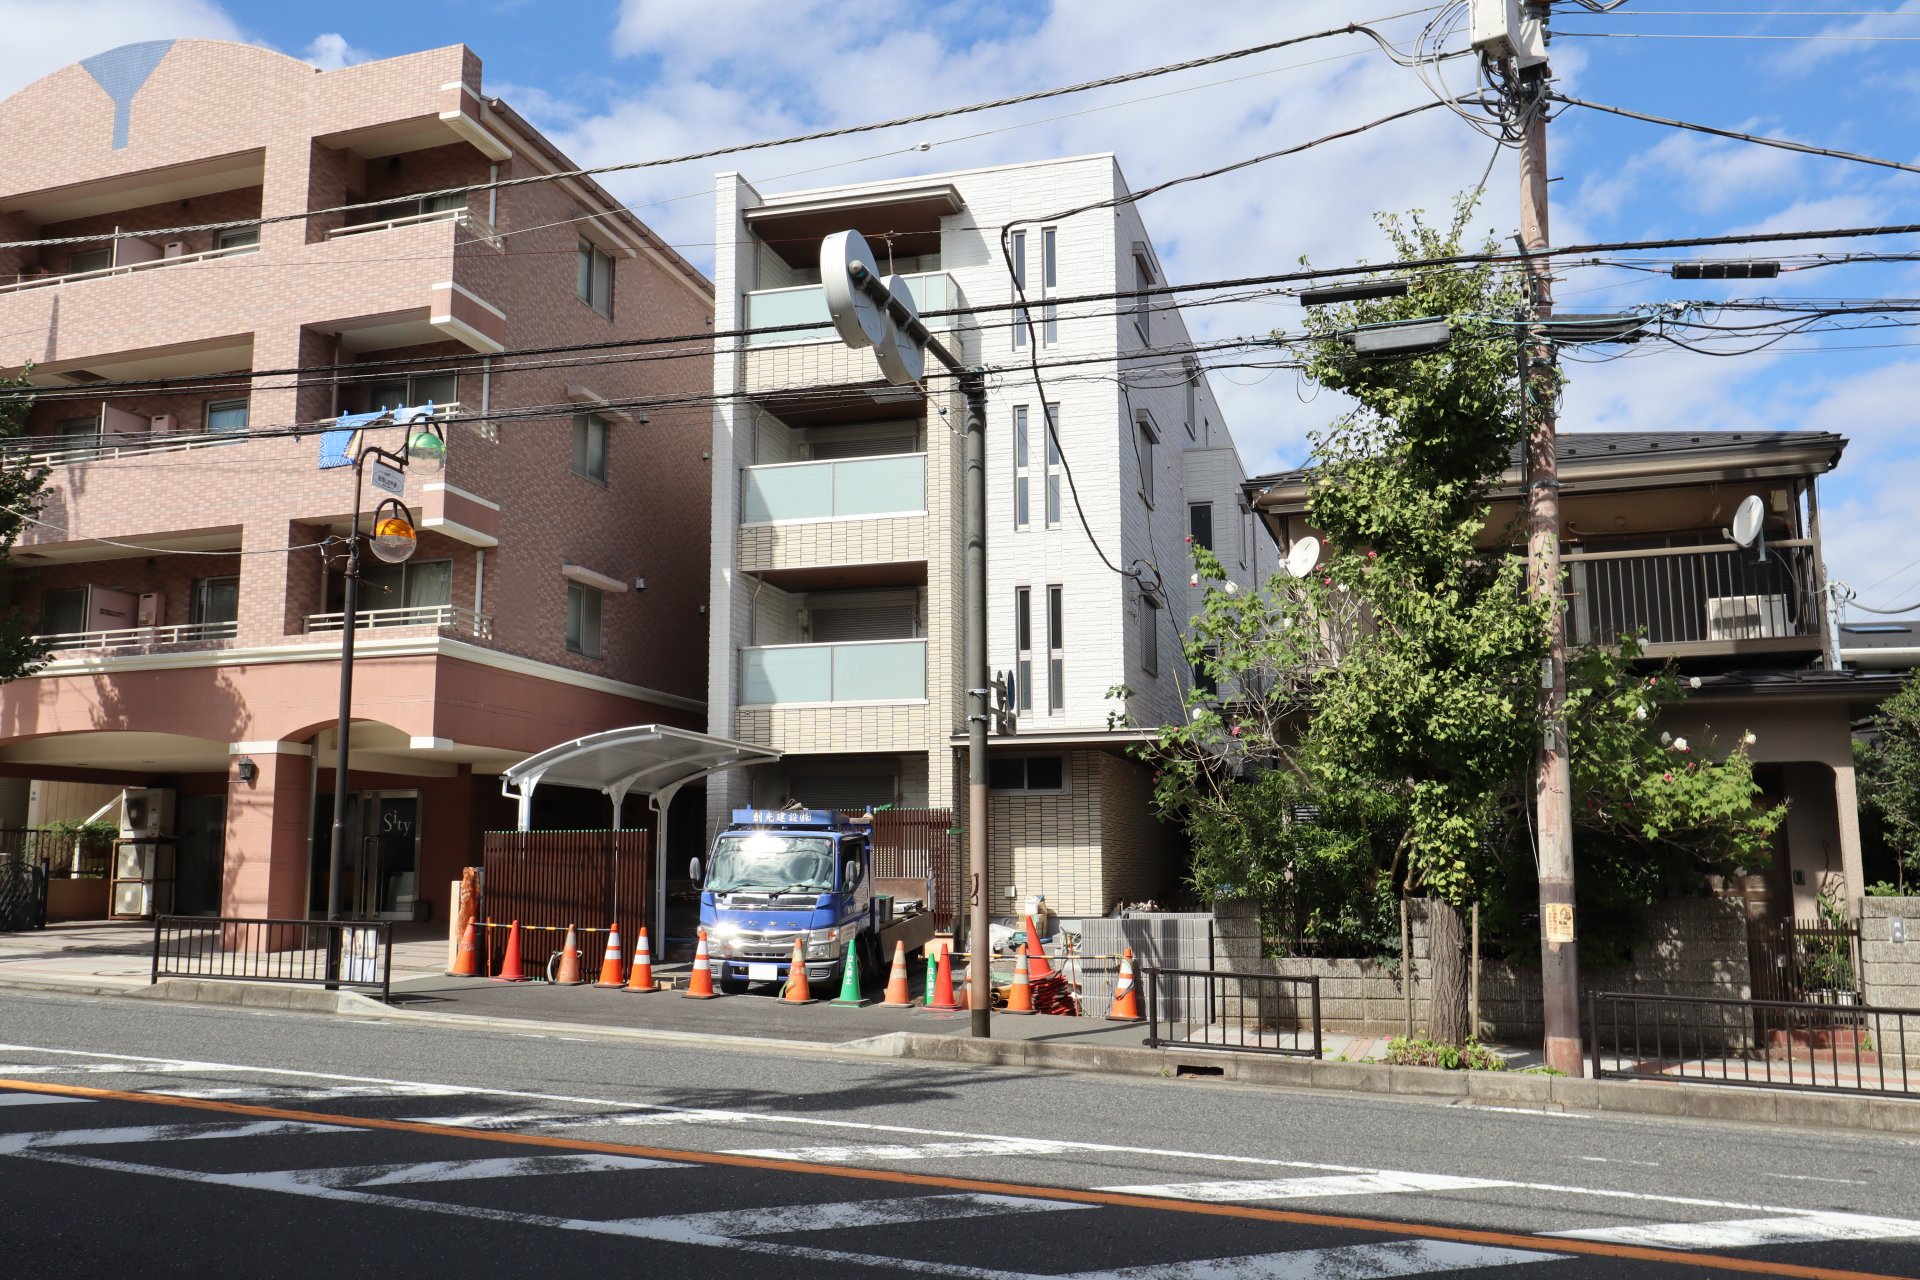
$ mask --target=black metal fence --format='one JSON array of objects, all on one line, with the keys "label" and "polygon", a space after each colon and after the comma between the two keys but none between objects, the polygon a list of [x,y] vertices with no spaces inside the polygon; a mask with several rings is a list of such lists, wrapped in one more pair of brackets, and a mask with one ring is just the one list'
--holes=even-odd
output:
[{"label": "black metal fence", "polygon": [[293,919],[157,916],[154,922],[151,983],[166,977],[328,986],[329,958],[337,957],[337,986],[378,992],[384,1002],[390,997],[392,924],[384,921],[314,921]]},{"label": "black metal fence", "polygon": [[44,926],[47,902],[47,873],[41,862],[25,853],[0,850],[0,932],[36,929]]},{"label": "black metal fence", "polygon": [[1859,970],[1860,928],[1858,920],[1836,922],[1788,919],[1750,921],[1748,928],[1748,947],[1752,988],[1755,999],[1828,1003],[1857,1003],[1862,989]]},{"label": "black metal fence", "polygon": [[1831,1003],[1729,999],[1595,992],[1588,997],[1588,1038],[1593,1078],[1655,1079],[1754,1087],[1910,1096],[1920,1095],[1920,1010]]},{"label": "black metal fence", "polygon": [[1143,967],[1139,972],[1145,999],[1147,1046],[1225,1050],[1317,1058],[1323,1056],[1319,978],[1233,973],[1210,970]]}]

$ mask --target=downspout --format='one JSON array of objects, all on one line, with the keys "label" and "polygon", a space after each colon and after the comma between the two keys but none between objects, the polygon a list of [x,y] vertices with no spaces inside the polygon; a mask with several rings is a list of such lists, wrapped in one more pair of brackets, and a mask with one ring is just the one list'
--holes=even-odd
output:
[{"label": "downspout", "polygon": [[1806,480],[1806,491],[1809,535],[1812,541],[1815,595],[1821,626],[1823,665],[1829,670],[1840,670],[1838,619],[1832,604],[1831,593],[1824,562],[1824,551],[1821,539],[1817,495],[1817,477]]}]

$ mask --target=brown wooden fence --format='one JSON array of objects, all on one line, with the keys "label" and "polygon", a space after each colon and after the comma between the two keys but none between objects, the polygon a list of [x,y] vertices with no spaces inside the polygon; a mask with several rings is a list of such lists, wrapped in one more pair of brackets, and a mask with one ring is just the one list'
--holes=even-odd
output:
[{"label": "brown wooden fence", "polygon": [[887,809],[873,814],[872,842],[875,879],[928,879],[932,885],[928,907],[934,914],[936,930],[949,931],[953,928],[955,911],[963,895],[954,854],[953,815],[949,809]]},{"label": "brown wooden fence", "polygon": [[[502,927],[517,919],[529,932],[523,939],[523,963],[528,976],[543,977],[548,954],[560,947],[563,935],[556,932],[571,924],[579,926],[582,969],[590,982],[600,974],[609,923],[618,924],[625,959],[630,962],[639,928],[650,918],[650,837],[646,830],[506,831],[485,833],[480,917]],[[498,971],[505,940],[504,930],[480,949],[489,974]],[[660,959],[660,945],[655,941],[655,959]]]}]

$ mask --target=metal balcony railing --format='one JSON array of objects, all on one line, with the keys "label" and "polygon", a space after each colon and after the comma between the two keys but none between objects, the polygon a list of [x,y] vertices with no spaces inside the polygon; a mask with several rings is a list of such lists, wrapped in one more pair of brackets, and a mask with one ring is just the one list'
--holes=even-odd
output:
[{"label": "metal balcony railing", "polygon": [[[68,437],[36,436],[21,437],[0,444],[0,451],[8,460],[22,465],[56,467],[134,457],[144,458],[156,455],[241,444],[253,438],[247,430],[209,432],[99,433]],[[465,408],[456,401],[433,405],[431,419],[440,422],[463,413]],[[331,428],[335,419],[322,419],[310,427],[316,434]]]},{"label": "metal balcony railing", "polygon": [[1562,557],[1568,572],[1570,640],[1577,644],[1610,644],[1636,632],[1648,646],[1731,644],[1750,641],[1803,639],[1817,642],[1820,633],[1819,576],[1811,541],[1798,539],[1768,543],[1764,562],[1755,550],[1726,544],[1613,552],[1570,552]]},{"label": "metal balcony railing", "polygon": [[259,247],[256,243],[168,257],[161,257],[74,273],[26,277],[0,284],[0,294],[57,286],[73,283],[257,252]]},{"label": "metal balcony railing", "polygon": [[758,646],[741,649],[742,706],[915,701],[926,697],[926,641],[920,639]]},{"label": "metal balcony railing", "polygon": [[[433,627],[479,639],[491,639],[491,615],[460,606],[437,605],[357,610],[355,631],[407,627]],[[305,631],[310,634],[338,633],[344,629],[345,616],[343,611],[311,614],[305,618]]]},{"label": "metal balcony railing", "polygon": [[32,638],[60,656],[83,653],[120,654],[143,653],[228,640],[237,635],[237,621],[223,621],[79,632],[38,634]]},{"label": "metal balcony railing", "polygon": [[788,521],[841,519],[925,513],[925,453],[913,453],[811,462],[755,466],[742,469],[741,524],[746,525]]},{"label": "metal balcony railing", "polygon": [[328,240],[362,234],[375,233],[395,228],[433,222],[452,221],[465,228],[476,238],[496,249],[501,248],[502,242],[498,233],[488,221],[469,210],[452,209],[436,211],[371,222],[346,225],[331,229],[327,233]]},{"label": "metal balcony railing", "polygon": [[[751,332],[746,339],[748,345],[835,341],[835,332],[821,285],[753,291],[746,295],[746,327],[751,330],[812,323],[818,327],[761,334]],[[943,271],[904,276],[918,310],[923,313],[954,310],[961,306],[959,290],[953,278]],[[928,327],[942,329],[954,327],[952,317],[933,320]]]}]

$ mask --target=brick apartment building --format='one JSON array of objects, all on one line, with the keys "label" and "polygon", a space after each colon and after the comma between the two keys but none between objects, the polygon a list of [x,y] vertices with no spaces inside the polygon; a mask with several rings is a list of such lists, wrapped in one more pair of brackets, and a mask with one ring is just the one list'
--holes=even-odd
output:
[{"label": "brick apartment building", "polygon": [[[709,733],[783,751],[780,763],[714,778],[707,789],[710,823],[735,804],[928,809],[931,827],[954,827],[966,779],[961,587],[961,400],[947,380],[897,387],[884,383],[870,352],[847,350],[833,334],[818,274],[821,237],[842,228],[863,232],[886,270],[904,275],[923,313],[958,312],[1016,301],[998,235],[1015,218],[1010,244],[1036,312],[1032,334],[1002,311],[929,318],[948,348],[989,370],[987,437],[988,664],[1017,674],[1018,730],[990,739],[990,904],[995,915],[1013,915],[1032,893],[1063,917],[1104,915],[1117,903],[1175,896],[1183,872],[1178,834],[1151,815],[1151,772],[1129,754],[1153,726],[1180,716],[1190,679],[1179,638],[1203,594],[1189,588],[1188,535],[1210,544],[1242,587],[1274,567],[1273,543],[1240,494],[1244,470],[1178,310],[1133,293],[1165,279],[1115,157],[1104,153],[809,191],[763,194],[740,174],[721,175],[716,216],[719,327],[821,326],[757,334],[715,362]],[[1116,292],[1121,301],[1058,305],[1047,298]],[[1091,542],[1066,484],[1069,466],[1085,506]],[[1044,422],[1050,407],[1061,447],[1052,448]],[[1141,571],[1122,578],[1101,555]],[[1036,353],[1044,373],[1038,386],[1027,365]]]},{"label": "brick apartment building", "polygon": [[[495,775],[522,756],[572,737],[642,721],[704,727],[705,581],[708,486],[706,409],[636,409],[633,401],[705,392],[710,378],[704,340],[683,359],[565,364],[514,360],[518,348],[705,332],[713,320],[711,284],[591,180],[568,179],[427,199],[433,189],[554,173],[575,167],[506,104],[483,94],[480,59],[459,45],[328,71],[252,45],[182,39],[124,46],[53,73],[0,102],[0,241],[68,241],[0,249],[0,370],[30,368],[42,392],[19,448],[53,464],[44,508],[16,551],[11,597],[55,648],[42,671],[0,689],[0,825],[85,816],[129,786],[172,791],[176,865],[159,909],[298,918],[325,904],[342,603],[337,538],[348,528],[355,487],[338,439],[275,432],[364,410],[432,402],[448,420],[446,471],[408,474],[405,497],[423,537],[404,569],[368,563],[357,644],[347,901],[356,912],[401,918],[445,911],[448,881],[476,857],[480,830],[512,824]],[[364,439],[397,448],[404,433],[389,426]],[[250,227],[184,229],[258,217]]]}]

